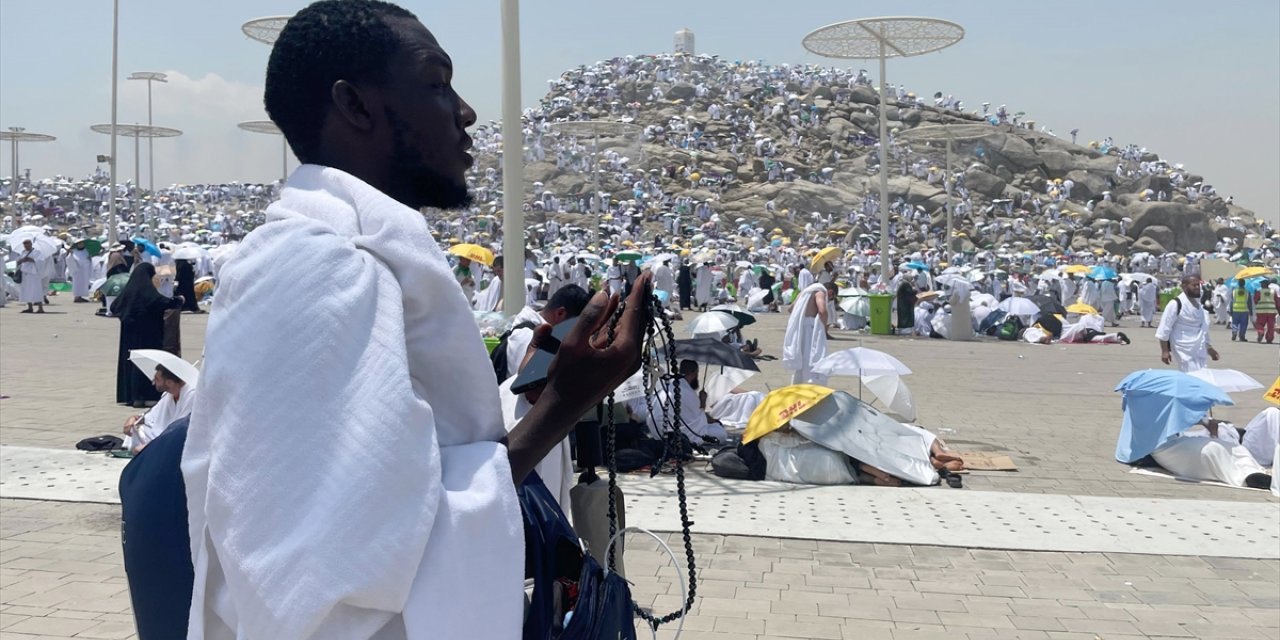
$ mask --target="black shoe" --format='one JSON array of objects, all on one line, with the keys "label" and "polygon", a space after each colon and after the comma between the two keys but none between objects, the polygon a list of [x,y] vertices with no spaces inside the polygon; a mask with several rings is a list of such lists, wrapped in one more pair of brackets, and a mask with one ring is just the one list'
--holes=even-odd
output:
[{"label": "black shoe", "polygon": [[1126,334],[1122,332],[1118,332],[1117,334],[1122,343],[1126,345],[1131,344],[1131,340]]},{"label": "black shoe", "polygon": [[1245,486],[1250,488],[1261,489],[1266,489],[1270,488],[1272,481],[1272,476],[1266,473],[1259,472],[1248,475],[1245,479]]}]

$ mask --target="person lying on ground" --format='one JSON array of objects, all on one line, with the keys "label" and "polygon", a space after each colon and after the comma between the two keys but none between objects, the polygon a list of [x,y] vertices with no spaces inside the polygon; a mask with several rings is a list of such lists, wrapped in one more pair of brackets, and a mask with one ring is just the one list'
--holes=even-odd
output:
[{"label": "person lying on ground", "polygon": [[1240,444],[1241,438],[1239,431],[1231,424],[1221,420],[1206,418],[1189,429],[1173,436],[1151,454],[1155,462],[1175,476],[1196,480],[1215,481],[1237,487],[1266,488],[1270,486],[1271,479],[1265,468],[1252,456],[1249,450]]}]

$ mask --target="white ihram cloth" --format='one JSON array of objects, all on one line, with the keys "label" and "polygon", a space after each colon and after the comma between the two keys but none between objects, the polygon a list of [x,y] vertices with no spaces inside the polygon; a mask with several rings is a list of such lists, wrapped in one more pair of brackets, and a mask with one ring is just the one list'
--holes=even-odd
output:
[{"label": "white ihram cloth", "polygon": [[495,275],[490,281],[486,288],[476,294],[475,308],[479,311],[486,312],[492,312],[499,311],[503,298],[503,292],[502,277]]},{"label": "white ihram cloth", "polygon": [[1242,444],[1259,463],[1264,466],[1271,465],[1276,462],[1274,458],[1277,445],[1280,441],[1280,408],[1270,407],[1265,409],[1252,419],[1246,427],[1245,434],[1242,439]]},{"label": "white ihram cloth", "polygon": [[1199,426],[1193,428],[1172,437],[1153,452],[1152,456],[1159,465],[1176,476],[1189,479],[1218,481],[1232,486],[1243,487],[1247,476],[1266,470],[1255,460],[1247,449],[1239,444],[1239,432],[1233,427],[1224,424],[1219,426],[1217,439],[1210,437],[1207,430]]},{"label": "white ihram cloth", "polygon": [[[534,470],[557,501],[565,513],[571,513],[571,491],[577,483],[577,479],[573,472],[572,452],[569,439],[567,436],[558,444],[535,466]],[[504,422],[508,432],[513,429],[532,407],[523,394],[517,395],[510,392],[511,385],[517,376],[513,374],[499,386]]]},{"label": "white ihram cloth", "polygon": [[1204,368],[1208,365],[1209,356],[1207,350],[1210,344],[1209,335],[1210,324],[1207,313],[1198,303],[1192,303],[1185,293],[1180,293],[1178,297],[1168,303],[1163,312],[1155,334],[1157,340],[1169,342],[1173,354],[1181,371],[1188,372]]},{"label": "white ihram cloth", "polygon": [[27,304],[42,304],[44,300],[45,288],[40,274],[42,270],[41,266],[43,259],[37,250],[33,249],[22,253],[21,258],[32,258],[34,262],[24,262],[18,267],[22,275],[22,280],[19,284],[19,302]]},{"label": "white ihram cloth", "polygon": [[170,424],[190,414],[197,395],[195,385],[184,384],[179,397],[176,401],[169,392],[165,392],[153,407],[144,414],[143,420],[135,424],[133,434],[126,437],[124,443],[126,449],[131,450],[137,446],[144,446],[164,432]]},{"label": "white ihram cloth", "polygon": [[91,294],[90,284],[93,279],[93,261],[86,250],[81,249],[72,251],[69,264],[72,283],[73,297],[88,298]]},{"label": "white ihram cloth", "polygon": [[305,164],[293,173],[263,225],[251,233],[221,272],[218,309],[207,328],[206,357],[183,459],[195,575],[189,638],[333,639],[514,638],[521,632],[523,589],[523,527],[505,447],[497,441],[505,435],[495,378],[470,310],[422,216],[352,176],[334,169]]},{"label": "white ihram cloth", "polygon": [[1153,320],[1157,305],[1158,288],[1154,280],[1149,280],[1139,287],[1138,294],[1139,310],[1143,323],[1150,324]]},{"label": "white ihram cloth", "polygon": [[806,317],[805,312],[812,298],[819,292],[826,292],[823,284],[812,284],[800,292],[793,304],[784,338],[782,362],[784,369],[794,371],[792,384],[808,383],[825,384],[827,376],[811,372],[812,366],[827,355],[826,328],[816,315]]}]

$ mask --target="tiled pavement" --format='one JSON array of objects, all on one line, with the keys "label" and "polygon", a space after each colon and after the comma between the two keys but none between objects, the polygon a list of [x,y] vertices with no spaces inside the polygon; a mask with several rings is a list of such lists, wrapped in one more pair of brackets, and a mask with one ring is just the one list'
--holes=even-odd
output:
[{"label": "tiled pavement", "polygon": [[[1001,551],[724,536],[698,536],[699,600],[682,638],[1057,638],[1087,640],[1131,638],[1254,638],[1280,640],[1280,565],[1274,560],[1222,559],[1223,549],[1206,548],[1203,556],[1143,556]],[[889,351],[908,364],[922,423],[959,448],[1009,452],[1021,467],[1019,473],[970,475],[967,486],[983,490],[1106,496],[1265,501],[1268,495],[1131,475],[1111,460],[1121,401],[1111,388],[1130,370],[1160,365],[1150,330],[1133,330],[1134,346],[1039,346],[998,342],[954,343],[917,339],[863,337],[861,344]],[[132,638],[129,602],[120,567],[118,506],[0,499],[0,638]],[[129,411],[113,404],[117,323],[92,316],[91,306],[61,303],[44,316],[18,316],[13,306],[0,311],[0,395],[0,444],[67,448],[85,436],[113,432]],[[679,598],[673,572],[651,544],[638,537],[630,543],[627,564],[638,601],[664,611],[675,607]],[[1219,331],[1224,363],[1268,382],[1280,373],[1280,349],[1228,342]],[[747,332],[776,354],[785,319],[768,315]],[[199,354],[206,317],[183,316],[185,354],[193,361]],[[1239,406],[1217,410],[1218,416],[1245,421],[1264,405],[1257,394],[1235,394]],[[786,385],[787,376],[774,361],[744,386],[755,389]],[[832,348],[857,347],[860,338],[842,335]],[[856,379],[834,379],[835,386],[856,390]]]},{"label": "tiled pavement", "polygon": [[[1231,638],[1245,640],[1280,640],[1280,562],[1273,560],[998,551],[727,536],[694,536],[699,569],[698,600],[681,637],[686,640],[780,638],[821,638],[859,640],[985,640],[990,639],[1125,640],[1133,638]],[[8,640],[43,638],[133,638],[128,594],[121,569],[118,506],[5,500],[0,501],[0,636]],[[663,613],[678,607],[681,595],[668,559],[650,539],[629,538],[626,565],[636,601]],[[668,543],[678,550],[679,535],[669,535]],[[659,637],[672,638],[666,627]]]}]

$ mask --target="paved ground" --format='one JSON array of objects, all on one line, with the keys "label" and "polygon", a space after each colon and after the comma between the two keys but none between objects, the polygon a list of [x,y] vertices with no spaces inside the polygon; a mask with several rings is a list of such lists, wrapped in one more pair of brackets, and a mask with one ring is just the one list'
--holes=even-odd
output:
[{"label": "paved ground", "polygon": [[[1090,640],[1138,637],[1253,638],[1280,640],[1280,562],[1225,558],[1223,548],[1205,548],[1203,556],[1138,556],[1092,553],[1021,552],[726,536],[699,536],[700,599],[683,638],[1056,638]],[[1043,346],[995,342],[955,343],[921,339],[842,336],[834,348],[862,345],[892,352],[916,372],[907,379],[915,394],[922,425],[938,432],[955,447],[1008,452],[1019,465],[1017,474],[974,474],[966,482],[973,489],[1030,493],[1249,501],[1269,501],[1264,493],[1191,485],[1133,475],[1111,459],[1120,413],[1120,399],[1111,389],[1127,372],[1160,365],[1151,330],[1130,330],[1133,346]],[[0,635],[4,638],[128,638],[132,633],[128,596],[120,570],[117,506],[0,499]],[[85,436],[115,432],[129,410],[112,404],[118,324],[92,316],[92,306],[60,303],[44,316],[19,315],[13,306],[0,311],[0,396],[0,444],[68,449]],[[635,540],[626,561],[638,601],[662,610],[674,608],[680,596],[673,573],[654,546]],[[1280,350],[1262,345],[1230,343],[1224,329],[1216,331],[1226,365],[1268,382],[1280,373]],[[768,315],[747,332],[776,356],[785,319]],[[185,355],[193,361],[199,355],[206,316],[183,316]],[[1263,406],[1259,393],[1237,394],[1238,406],[1216,411],[1222,417],[1245,421]],[[784,386],[790,377],[773,361],[744,386],[755,389]],[[836,378],[832,385],[856,392],[856,380]]]}]

